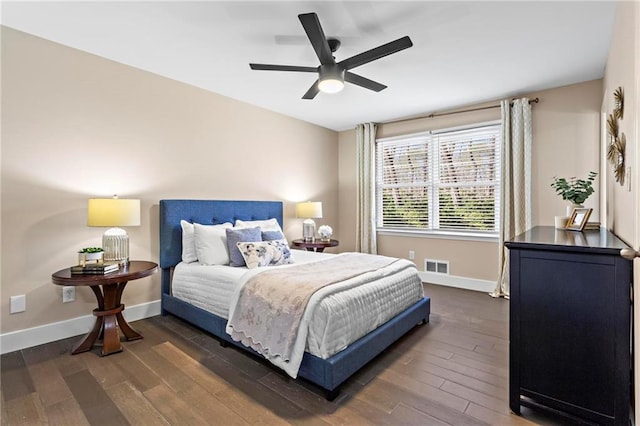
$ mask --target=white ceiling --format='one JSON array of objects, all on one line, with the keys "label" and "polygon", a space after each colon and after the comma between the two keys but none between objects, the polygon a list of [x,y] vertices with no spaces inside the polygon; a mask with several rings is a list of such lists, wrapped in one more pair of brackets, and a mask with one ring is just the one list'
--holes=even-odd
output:
[{"label": "white ceiling", "polygon": [[[616,3],[611,1],[499,1],[495,2],[429,1],[336,1],[310,2],[304,1],[112,2],[12,2],[2,1],[2,24],[50,40],[335,130],[349,129],[362,122],[380,122],[419,115],[599,78],[603,76],[612,34]],[[327,36],[341,39],[342,45],[335,55],[338,61],[406,35],[411,36],[414,47],[357,68],[353,72],[389,86],[377,93],[349,84],[338,94],[330,95],[321,93],[313,100],[300,99],[316,78],[314,73],[251,71],[248,62],[310,66],[318,66],[318,60],[296,15],[316,11]]]}]

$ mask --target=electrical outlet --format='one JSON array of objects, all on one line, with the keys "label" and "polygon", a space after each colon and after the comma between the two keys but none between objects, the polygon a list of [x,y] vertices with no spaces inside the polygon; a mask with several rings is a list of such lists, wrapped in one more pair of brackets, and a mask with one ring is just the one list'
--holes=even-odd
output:
[{"label": "electrical outlet", "polygon": [[73,286],[63,286],[62,291],[62,299],[63,303],[65,303],[75,301],[75,287]]},{"label": "electrical outlet", "polygon": [[410,250],[408,255],[408,259],[410,260],[414,260],[415,258],[415,251],[411,250]]},{"label": "electrical outlet", "polygon": [[11,296],[10,299],[10,313],[12,314],[16,313],[23,312],[26,310],[26,296],[24,295],[19,295],[15,296]]}]

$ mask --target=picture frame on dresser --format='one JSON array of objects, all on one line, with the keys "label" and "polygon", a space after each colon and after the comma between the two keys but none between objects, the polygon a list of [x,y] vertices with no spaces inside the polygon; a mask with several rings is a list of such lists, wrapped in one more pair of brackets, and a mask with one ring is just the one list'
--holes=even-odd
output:
[{"label": "picture frame on dresser", "polygon": [[582,231],[587,223],[590,216],[593,210],[592,208],[574,208],[570,217],[568,221],[565,229],[569,230],[578,231]]}]

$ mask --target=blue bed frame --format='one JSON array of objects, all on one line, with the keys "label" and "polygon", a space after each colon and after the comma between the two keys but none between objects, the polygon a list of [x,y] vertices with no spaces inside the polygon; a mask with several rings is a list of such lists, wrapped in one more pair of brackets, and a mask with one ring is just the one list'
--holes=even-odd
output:
[{"label": "blue bed frame", "polygon": [[[173,267],[181,261],[182,247],[182,232],[180,223],[181,219],[202,224],[235,223],[235,219],[248,220],[260,220],[275,218],[283,226],[283,203],[276,201],[187,200],[160,200],[160,259],[162,290],[162,315],[170,314],[185,320],[218,337],[224,345],[230,343],[250,352],[254,351],[232,340],[225,330],[227,320],[171,296],[171,276]],[[430,298],[424,298],[375,330],[359,339],[340,352],[327,359],[322,359],[308,353],[304,355],[299,371],[299,376],[321,387],[326,393],[327,399],[332,400],[338,395],[340,385],[363,366],[411,329],[419,323],[429,322],[430,306]]]}]

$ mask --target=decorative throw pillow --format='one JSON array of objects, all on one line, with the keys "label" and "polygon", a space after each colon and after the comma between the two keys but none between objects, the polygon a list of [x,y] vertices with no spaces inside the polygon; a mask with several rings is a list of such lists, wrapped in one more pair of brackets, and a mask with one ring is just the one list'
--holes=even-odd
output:
[{"label": "decorative throw pillow", "polygon": [[260,242],[262,238],[260,229],[259,227],[247,228],[239,228],[228,228],[225,230],[226,234],[228,252],[229,254],[230,266],[238,267],[245,266],[245,261],[237,246],[237,242]]},{"label": "decorative throw pillow", "polygon": [[260,227],[262,231],[278,231],[283,232],[276,218],[272,218],[270,219],[264,220],[242,221],[244,220],[237,219],[235,223],[235,228],[241,228]]},{"label": "decorative throw pillow", "polygon": [[295,263],[288,246],[280,241],[263,241],[261,242],[238,242],[237,246],[245,261],[248,268],[252,269],[257,267],[274,266]]},{"label": "decorative throw pillow", "polygon": [[194,242],[197,259],[199,263],[207,265],[224,265],[229,264],[229,255],[227,249],[225,230],[232,227],[232,223],[227,223],[216,225],[203,225],[196,223],[194,224]]},{"label": "decorative throw pillow", "polygon": [[280,231],[264,231],[263,229],[262,234],[262,241],[276,241],[281,243],[288,248],[286,249],[289,250],[289,244],[286,238],[282,232]]},{"label": "decorative throw pillow", "polygon": [[262,228],[262,241],[286,240],[286,239],[283,233],[279,230],[266,231]]},{"label": "decorative throw pillow", "polygon": [[182,230],[182,261],[186,263],[191,263],[197,261],[197,256],[195,247],[194,234],[194,224],[184,220],[181,220],[180,222]]}]

